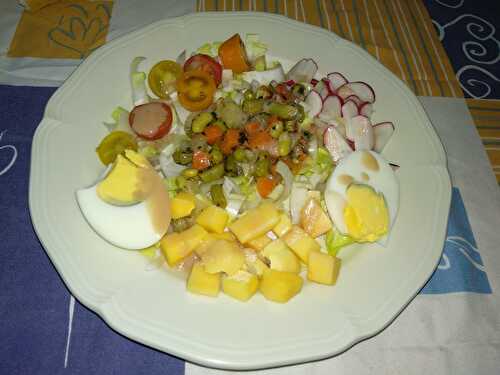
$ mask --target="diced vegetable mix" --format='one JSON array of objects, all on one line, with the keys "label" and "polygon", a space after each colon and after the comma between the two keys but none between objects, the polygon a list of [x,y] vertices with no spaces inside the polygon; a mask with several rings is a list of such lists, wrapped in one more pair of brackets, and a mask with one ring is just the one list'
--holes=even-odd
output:
[{"label": "diced vegetable mix", "polygon": [[[359,138],[338,140],[341,128],[348,132],[349,118],[344,116],[344,99],[335,94],[344,90],[352,102],[356,98],[371,105],[375,99],[374,94],[361,85],[350,85],[339,72],[319,81],[314,78],[318,66],[310,59],[302,59],[285,75],[279,62],[266,63],[267,46],[254,34],[248,34],[245,45],[239,35],[235,35],[222,43],[204,44],[186,62],[165,60],[156,63],[147,76],[148,87],[161,101],[150,100],[145,88],[146,75],[138,69],[143,58],[135,59],[130,70],[135,106],[130,113],[120,107],[113,114],[114,124],[106,124],[112,131],[97,147],[98,156],[105,165],[111,164],[126,149],[139,150],[163,176],[170,196],[171,225],[169,231],[160,241],[161,252],[171,268],[190,260],[187,290],[196,294],[216,296],[220,291],[240,301],[248,301],[258,290],[268,300],[284,303],[300,292],[303,284],[302,270],[309,281],[329,285],[336,283],[342,261],[336,255],[340,249],[354,242],[350,236],[339,232],[328,214],[322,194],[325,183],[342,156],[347,155],[358,145],[371,143]],[[383,122],[385,138],[391,129]],[[325,249],[321,249],[319,239],[324,239]],[[331,123],[341,124],[331,131]],[[161,109],[168,108],[168,117]]]}]

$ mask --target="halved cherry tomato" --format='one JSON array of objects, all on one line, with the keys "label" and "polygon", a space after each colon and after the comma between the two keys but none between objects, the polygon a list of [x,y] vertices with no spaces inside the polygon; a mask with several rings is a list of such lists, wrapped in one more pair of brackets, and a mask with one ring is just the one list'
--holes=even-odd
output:
[{"label": "halved cherry tomato", "polygon": [[222,80],[222,67],[216,60],[209,56],[204,54],[196,54],[189,58],[184,64],[183,69],[185,72],[193,70],[201,70],[211,75],[215,82],[216,86],[220,84]]},{"label": "halved cherry tomato", "polygon": [[239,34],[235,34],[230,38],[222,43],[219,48],[218,53],[223,66],[227,69],[231,69],[235,73],[241,73],[249,70],[250,68],[247,57],[245,48]]},{"label": "halved cherry tomato", "polygon": [[215,82],[211,76],[206,72],[199,70],[190,70],[192,71],[183,72],[177,81],[177,88],[179,101],[182,106],[188,110],[193,111],[199,111],[207,108],[212,104],[214,95],[216,88]]},{"label": "halved cherry tomato", "polygon": [[151,69],[148,75],[148,84],[153,93],[160,98],[167,98],[169,92],[173,91],[175,87],[175,83],[177,79],[181,75],[182,69],[180,65],[174,61],[168,60],[163,60],[154,65]]},{"label": "halved cherry tomato", "polygon": [[102,163],[106,165],[110,164],[114,162],[118,154],[120,154],[126,149],[131,149],[137,151],[138,146],[134,136],[132,134],[122,131],[113,131],[104,138],[102,140],[96,149],[98,156]]},{"label": "halved cherry tomato", "polygon": [[140,137],[147,140],[154,140],[159,139],[168,134],[171,128],[173,119],[173,114],[170,106],[165,103],[159,102],[151,102],[134,107],[129,116],[129,123],[134,132]]}]

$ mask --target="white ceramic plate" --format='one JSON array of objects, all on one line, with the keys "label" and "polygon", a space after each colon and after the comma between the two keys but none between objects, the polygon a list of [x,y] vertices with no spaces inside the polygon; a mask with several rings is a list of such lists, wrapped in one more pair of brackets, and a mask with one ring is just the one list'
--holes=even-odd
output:
[{"label": "white ceramic plate", "polygon": [[[430,122],[416,98],[404,84],[363,50],[327,31],[278,16],[252,13],[207,13],[161,21],[113,41],[91,55],[50,99],[33,143],[30,188],[30,209],[35,229],[46,251],[71,292],[84,304],[96,312],[114,329],[132,339],[174,355],[208,366],[237,369],[252,369],[296,363],[332,356],[377,333],[390,323],[428,280],[440,258],[445,234],[451,191],[443,148]],[[301,293],[285,305],[270,303],[258,294],[249,303],[241,303],[222,295],[215,299],[185,293],[185,281],[164,270],[147,271],[145,259],[139,254],[118,249],[103,241],[88,225],[82,216],[75,200],[75,190],[93,183],[102,169],[94,150],[106,131],[102,124],[118,104],[131,109],[128,73],[130,63],[135,56],[147,56],[146,69],[160,59],[173,58],[184,48],[191,52],[207,41],[223,40],[236,32],[243,34],[257,31],[269,43],[272,54],[290,62],[303,57],[314,57],[323,73],[339,70],[350,79],[370,82],[377,95],[375,121],[390,120],[396,124],[396,132],[384,151],[384,157],[400,165],[400,210],[387,248],[376,245],[358,246],[341,253],[343,267],[336,287],[326,287],[306,282]]]}]

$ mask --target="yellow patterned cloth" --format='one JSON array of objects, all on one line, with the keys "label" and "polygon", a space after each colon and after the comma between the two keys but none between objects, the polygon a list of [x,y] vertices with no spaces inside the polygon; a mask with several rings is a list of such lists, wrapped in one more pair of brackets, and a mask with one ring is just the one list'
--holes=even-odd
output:
[{"label": "yellow patterned cloth", "polygon": [[62,58],[72,59],[80,59],[85,57],[94,50],[105,43],[112,11],[113,1],[66,0],[26,1],[26,8],[19,21],[7,55],[11,57]]},{"label": "yellow patterned cloth", "polygon": [[[421,0],[197,0],[197,11],[260,11],[280,14],[295,20],[315,25],[333,31],[338,35],[357,44],[366,50],[408,85],[416,95],[423,96],[454,97],[463,97],[463,93],[447,54],[440,41],[428,12]],[[500,184],[500,100],[466,100],[493,167],[497,180]]]}]

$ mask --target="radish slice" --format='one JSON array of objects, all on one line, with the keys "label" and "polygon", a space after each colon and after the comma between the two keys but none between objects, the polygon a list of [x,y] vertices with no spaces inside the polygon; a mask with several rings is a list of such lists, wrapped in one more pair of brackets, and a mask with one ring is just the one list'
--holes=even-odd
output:
[{"label": "radish slice", "polygon": [[306,96],[305,101],[306,105],[309,110],[308,111],[310,117],[314,117],[318,115],[322,110],[323,106],[323,102],[321,97],[319,93],[314,90],[313,90]]},{"label": "radish slice", "polygon": [[296,82],[303,83],[309,83],[316,73],[318,69],[316,62],[312,59],[308,58],[306,59],[302,59],[294,65],[286,75],[286,80],[292,80]]},{"label": "radish slice", "polygon": [[333,95],[326,98],[323,103],[323,108],[319,116],[322,119],[326,121],[333,120],[341,116],[341,112],[342,102],[340,98],[335,95]]},{"label": "radish slice", "polygon": [[367,84],[363,82],[351,82],[345,84],[339,88],[337,93],[340,97],[345,98],[350,95],[355,95],[359,97],[363,102],[367,102],[372,103],[375,101],[375,93],[373,89]]},{"label": "radish slice", "polygon": [[390,166],[395,173],[400,167],[399,165],[393,163],[389,163]]},{"label": "radish slice", "polygon": [[370,121],[367,117],[359,115],[354,117],[350,119],[349,124],[350,130],[355,146],[355,150],[372,150],[374,145],[374,133],[372,125]]},{"label": "radish slice", "polygon": [[328,87],[329,84],[327,80],[323,79],[322,79],[315,85],[314,90],[318,92],[323,100],[324,100],[330,95],[330,91]]},{"label": "radish slice", "polygon": [[373,150],[380,153],[388,142],[395,130],[394,126],[392,122],[384,122],[373,125],[374,139],[374,145]]},{"label": "radish slice", "polygon": [[365,102],[362,101],[358,96],[354,95],[349,95],[343,100],[345,101],[350,100],[354,102],[358,107],[361,107]]},{"label": "radish slice", "polygon": [[359,115],[360,114],[358,108],[358,107],[354,101],[350,100],[349,100],[345,102],[344,103],[341,108],[341,114],[343,118],[347,120],[354,117]]},{"label": "radish slice", "polygon": [[359,111],[360,115],[366,116],[366,117],[370,118],[373,113],[373,104],[369,103],[364,103],[359,107]]},{"label": "radish slice", "polygon": [[328,73],[327,77],[329,81],[329,86],[332,92],[335,92],[342,86],[349,82],[348,81],[341,73],[338,72]]},{"label": "radish slice", "polygon": [[324,144],[331,156],[334,162],[338,161],[349,154],[353,152],[353,150],[346,140],[342,135],[334,126],[330,126],[325,130],[324,137]]}]

